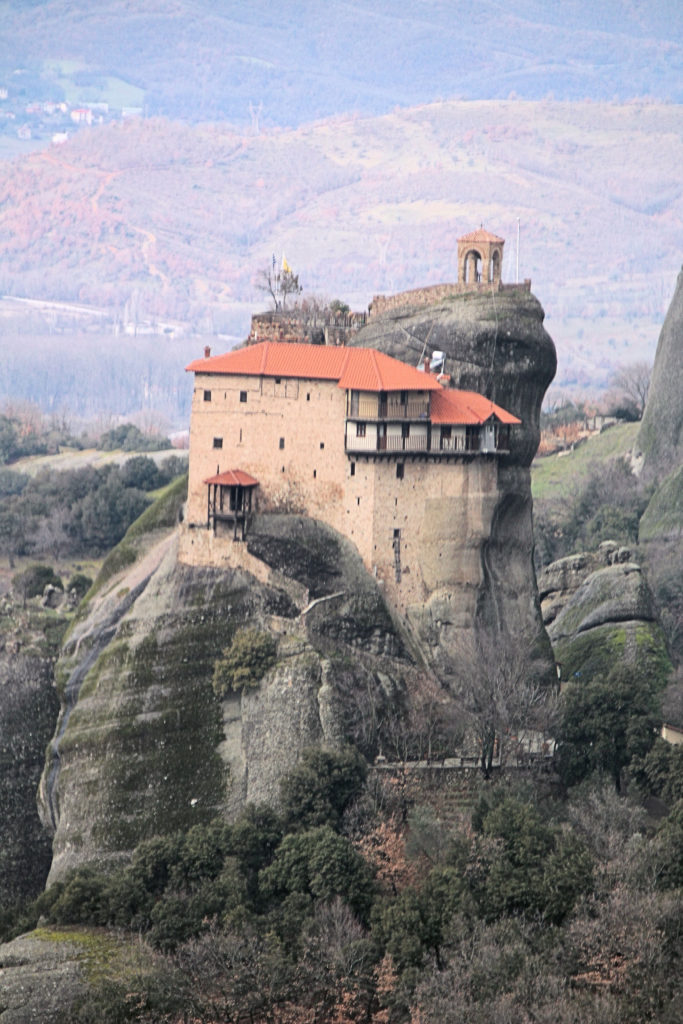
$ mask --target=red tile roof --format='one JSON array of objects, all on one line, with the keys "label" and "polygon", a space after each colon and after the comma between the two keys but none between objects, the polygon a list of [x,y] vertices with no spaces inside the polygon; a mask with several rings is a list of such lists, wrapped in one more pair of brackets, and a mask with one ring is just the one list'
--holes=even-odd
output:
[{"label": "red tile roof", "polygon": [[457,239],[458,242],[474,243],[481,242],[500,244],[504,243],[504,239],[489,232],[482,227]]},{"label": "red tile roof", "polygon": [[239,469],[225,471],[204,480],[204,484],[219,484],[225,486],[233,486],[252,487],[258,485],[258,481],[247,473]]},{"label": "red tile roof", "polygon": [[442,387],[432,376],[374,349],[358,348],[346,348],[348,357],[344,364],[342,373],[338,382],[339,387],[349,390],[355,390],[376,392],[387,391],[437,391]]},{"label": "red tile roof", "polygon": [[521,420],[483,396],[475,392],[452,389],[443,389],[433,394],[431,398],[431,423],[457,425],[482,424],[494,416],[503,424],[519,424]]},{"label": "red tile roof", "polygon": [[264,342],[216,356],[195,360],[185,368],[189,371],[212,374],[299,378],[303,379],[336,380],[341,388],[375,392],[384,391],[438,391],[441,387],[434,377],[374,349],[323,346],[298,343]]}]

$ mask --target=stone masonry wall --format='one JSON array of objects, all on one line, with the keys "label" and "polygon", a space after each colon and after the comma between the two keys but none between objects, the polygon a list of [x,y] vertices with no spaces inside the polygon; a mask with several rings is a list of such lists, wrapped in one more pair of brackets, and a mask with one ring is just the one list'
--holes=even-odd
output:
[{"label": "stone masonry wall", "polygon": [[210,542],[200,537],[207,527],[207,478],[218,472],[240,468],[259,480],[253,511],[307,514],[328,524],[355,544],[368,571],[377,578],[392,606],[403,614],[436,592],[442,594],[449,620],[459,628],[470,628],[475,615],[478,590],[483,583],[481,551],[489,536],[498,497],[498,459],[487,455],[427,460],[424,456],[364,457],[361,452],[348,456],[344,449],[345,393],[335,382],[197,374],[192,405],[188,502],[180,558],[189,564],[212,565],[229,559],[231,549],[237,558],[241,543],[232,540],[232,530],[220,523]]},{"label": "stone masonry wall", "polygon": [[485,781],[480,767],[471,764],[465,765],[421,762],[395,763],[377,763],[370,768],[370,778],[392,787],[400,796],[404,814],[408,814],[416,807],[426,805],[433,809],[438,818],[447,823],[455,823],[461,816],[469,811],[484,787],[494,785],[504,779],[527,778],[531,775],[545,779],[551,788],[558,782],[553,773],[552,761],[534,767],[520,766],[492,767],[490,780]]},{"label": "stone masonry wall", "polygon": [[491,294],[492,289],[498,292],[519,290],[530,292],[531,280],[526,278],[521,284],[507,284],[486,282],[472,283],[464,283],[460,282],[434,285],[403,292],[390,296],[380,295],[374,296],[369,308],[369,318],[374,320],[388,313],[403,313],[407,315],[416,309],[438,303],[452,296],[470,292]]}]

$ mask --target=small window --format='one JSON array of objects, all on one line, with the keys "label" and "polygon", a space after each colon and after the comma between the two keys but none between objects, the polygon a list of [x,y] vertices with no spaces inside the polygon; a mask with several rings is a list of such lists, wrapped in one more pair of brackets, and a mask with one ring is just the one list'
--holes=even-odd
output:
[{"label": "small window", "polygon": [[362,422],[358,422],[360,423],[356,423],[356,437],[366,437],[366,423]]},{"label": "small window", "polygon": [[283,450],[285,446],[285,440],[282,436],[279,440],[279,450]]},{"label": "small window", "polygon": [[355,476],[355,472],[356,466],[355,462],[350,463],[350,476]]},{"label": "small window", "polygon": [[394,528],[393,533],[394,540],[395,539],[400,539],[401,533],[401,532],[400,528]]},{"label": "small window", "polygon": [[275,378],[275,383],[276,385],[280,385],[281,381],[281,378]]},{"label": "small window", "polygon": [[404,479],[404,468],[405,468],[403,463],[397,463],[396,468],[396,479]]},{"label": "small window", "polygon": [[323,450],[325,446],[324,442],[320,442],[320,449]]},{"label": "small window", "polygon": [[223,437],[213,437],[213,449],[222,449],[223,445]]},{"label": "small window", "polygon": [[307,402],[310,401],[310,393],[307,393],[306,396],[306,400]]},{"label": "small window", "polygon": [[406,439],[410,437],[410,424],[405,422],[402,426],[402,439]]},{"label": "small window", "polygon": [[360,506],[360,499],[361,501],[360,497],[357,497],[357,505]]},{"label": "small window", "polygon": [[317,476],[317,470],[314,469],[313,472],[313,478],[315,479]]},{"label": "small window", "polygon": [[247,401],[247,392],[245,391],[240,391],[240,403],[246,403]]},{"label": "small window", "polygon": [[212,397],[212,395],[211,390],[204,390],[203,395],[203,400],[206,402],[210,402]]},{"label": "small window", "polygon": [[240,428],[239,437],[239,442],[241,443],[243,439],[243,433],[242,428]]}]

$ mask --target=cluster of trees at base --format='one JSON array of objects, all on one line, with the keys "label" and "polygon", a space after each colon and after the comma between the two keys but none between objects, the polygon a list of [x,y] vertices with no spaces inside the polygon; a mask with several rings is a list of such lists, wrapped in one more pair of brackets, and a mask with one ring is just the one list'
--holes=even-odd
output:
[{"label": "cluster of trees at base", "polygon": [[534,506],[534,529],[536,566],[545,565],[576,551],[596,550],[602,541],[613,540],[626,545],[637,545],[640,519],[654,490],[653,485],[637,480],[625,458],[617,458],[605,463],[595,463],[584,481],[561,499],[541,501],[536,500]]},{"label": "cluster of trees at base", "polygon": [[0,553],[8,557],[11,566],[15,557],[27,555],[57,557],[100,555],[119,542],[129,527],[151,503],[150,492],[162,487],[185,470],[185,459],[171,455],[158,466],[150,457],[142,455],[133,457],[120,466],[111,464],[99,468],[91,467],[75,470],[43,470],[34,477],[6,468],[0,468]]},{"label": "cluster of trees at base", "polygon": [[639,803],[618,795],[612,785],[596,778],[557,800],[541,783],[485,785],[471,815],[447,826],[425,807],[403,818],[398,786],[379,784],[355,751],[309,750],[281,783],[280,811],[249,805],[233,824],[215,821],[141,843],[126,866],[106,871],[84,866],[50,888],[14,924],[14,933],[43,919],[54,924],[105,925],[142,935],[145,957],[134,977],[94,981],[78,1006],[64,1013],[70,1022],[254,1022],[356,1024],[497,1024],[501,1022],[674,1024],[683,994],[681,963],[683,924],[683,751],[658,742],[633,773],[673,806],[667,818],[649,828]]},{"label": "cluster of trees at base", "polygon": [[125,423],[93,436],[87,433],[75,436],[65,418],[53,417],[44,417],[37,407],[25,406],[19,415],[0,414],[0,465],[9,465],[24,457],[59,453],[61,446],[81,450],[93,446],[103,451],[122,450],[128,452],[146,452],[163,450],[172,447],[169,438],[160,434],[144,433],[135,424]]}]

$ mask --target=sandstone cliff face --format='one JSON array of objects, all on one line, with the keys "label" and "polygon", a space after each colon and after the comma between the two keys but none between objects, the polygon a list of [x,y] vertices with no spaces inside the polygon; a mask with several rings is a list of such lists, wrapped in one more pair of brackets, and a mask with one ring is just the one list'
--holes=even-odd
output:
[{"label": "sandstone cliff face", "polygon": [[660,479],[683,462],[683,270],[678,276],[675,292],[660,333],[648,397],[634,452],[637,462],[641,460],[646,471]]},{"label": "sandstone cliff face", "polygon": [[[324,525],[298,517],[277,516],[259,518],[249,541],[272,571],[270,582],[259,581],[241,569],[185,567],[176,560],[176,536],[160,538],[133,566],[109,580],[71,631],[56,672],[63,707],[41,780],[40,805],[44,822],[54,835],[50,884],[77,864],[124,859],[140,840],[238,811],[246,801],[277,803],[279,779],[309,744],[337,745],[352,738],[362,746],[362,714],[398,694],[413,669],[375,583],[365,571],[353,546]],[[212,688],[214,665],[238,628],[247,626],[270,632],[277,641],[277,662],[256,688],[219,699]],[[374,755],[371,739],[365,753]]]},{"label": "sandstone cliff face", "polygon": [[[440,350],[446,354],[445,371],[450,374],[454,386],[482,393],[523,420],[521,426],[514,428],[510,455],[499,457],[497,497],[490,513],[490,529],[478,540],[471,530],[467,535],[472,549],[467,554],[479,569],[462,578],[454,561],[449,579],[442,567],[440,584],[422,606],[411,608],[409,617],[421,646],[441,676],[448,674],[450,662],[465,632],[485,629],[521,637],[545,639],[537,597],[532,555],[533,543],[529,468],[540,439],[540,412],[544,394],[556,371],[556,355],[553,343],[543,326],[544,313],[540,304],[530,293],[522,290],[492,294],[463,293],[418,310],[399,310],[371,320],[352,343],[376,348],[416,366],[422,354]],[[463,506],[452,513],[477,522],[477,494],[463,495]],[[452,612],[455,604],[461,613],[457,622]],[[546,662],[550,664],[550,652],[545,646]]]},{"label": "sandstone cliff face", "polygon": [[59,704],[53,685],[52,669],[65,623],[56,615],[22,608],[5,598],[0,606],[0,908],[11,906],[36,897],[42,889],[49,869],[51,854],[49,838],[42,828],[36,808],[35,795],[43,764],[45,748],[54,730]]},{"label": "sandstone cliff face", "polygon": [[595,675],[607,675],[617,662],[622,661],[647,674],[654,673],[663,680],[670,668],[663,632],[657,621],[652,595],[639,565],[634,562],[630,550],[608,541],[601,545],[599,551],[568,556],[546,567],[539,576],[539,591],[544,620],[557,660],[561,666],[563,680],[581,679],[586,682]]},{"label": "sandstone cliff face", "polygon": [[639,540],[648,575],[660,608],[660,615],[675,660],[680,663],[683,658],[683,547],[680,540],[683,529],[683,270],[678,277],[676,289],[660,334],[648,398],[633,454],[633,466],[642,473],[647,483],[653,482],[658,485],[639,523]]}]

